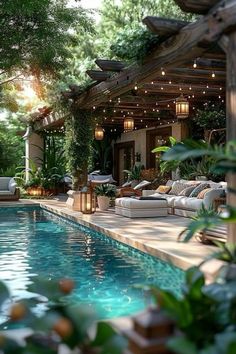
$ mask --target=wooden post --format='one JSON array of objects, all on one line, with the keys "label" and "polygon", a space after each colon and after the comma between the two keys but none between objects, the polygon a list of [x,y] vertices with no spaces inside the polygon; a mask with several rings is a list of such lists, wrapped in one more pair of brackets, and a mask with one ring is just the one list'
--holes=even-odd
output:
[{"label": "wooden post", "polygon": [[[227,52],[227,71],[226,94],[227,121],[227,141],[232,140],[236,140],[236,30],[228,35],[228,40],[229,38],[226,54]],[[232,223],[234,224],[229,225],[228,230],[228,240],[227,238],[228,243],[236,243],[236,223]],[[228,174],[227,179],[229,188],[236,189],[236,178],[235,174]],[[228,198],[227,203],[231,206],[236,207],[236,194],[228,192]]]}]

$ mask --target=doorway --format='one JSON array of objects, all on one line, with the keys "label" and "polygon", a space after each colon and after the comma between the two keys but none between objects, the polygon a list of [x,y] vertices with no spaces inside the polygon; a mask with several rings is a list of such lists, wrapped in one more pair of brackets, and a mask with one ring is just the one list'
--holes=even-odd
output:
[{"label": "doorway", "polygon": [[171,127],[168,127],[164,128],[160,128],[146,131],[146,168],[148,169],[155,168],[153,169],[158,169],[157,159],[155,154],[151,152],[155,147],[168,144],[169,142],[169,137],[170,137],[172,133],[172,129]]},{"label": "doorway", "polygon": [[134,165],[135,161],[134,157],[135,147],[135,142],[133,141],[130,141],[122,143],[118,143],[114,145],[114,175],[116,182],[117,180],[118,185],[122,185],[126,181],[125,179],[126,177],[123,171],[124,170],[131,170]]}]

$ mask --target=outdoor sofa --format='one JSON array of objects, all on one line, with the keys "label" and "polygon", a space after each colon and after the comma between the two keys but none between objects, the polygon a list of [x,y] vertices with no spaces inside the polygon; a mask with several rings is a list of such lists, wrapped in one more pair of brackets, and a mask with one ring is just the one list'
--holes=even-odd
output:
[{"label": "outdoor sofa", "polygon": [[[212,181],[192,181],[180,180],[178,181],[168,181],[166,186],[160,186],[157,190],[143,190],[142,195],[146,200],[141,200],[137,199],[135,203],[129,200],[129,198],[117,198],[115,202],[115,212],[120,215],[131,217],[148,217],[158,216],[158,209],[156,216],[154,210],[155,208],[159,209],[159,205],[163,205],[163,202],[158,202],[158,198],[166,200],[169,215],[172,214],[187,217],[195,216],[196,214],[203,206],[208,209],[209,208],[214,207],[215,200],[224,196],[226,192],[226,182],[222,182],[216,183]],[[190,196],[194,189],[199,186],[200,192],[195,196]],[[184,195],[183,191],[187,189],[193,188],[189,196]],[[205,193],[200,199],[199,195],[204,189]],[[165,189],[160,187],[165,187],[169,189],[168,193],[164,193]],[[176,194],[173,194],[175,186],[176,188]],[[131,212],[130,214],[130,209],[135,209]],[[143,213],[139,210],[143,210]],[[137,209],[139,209],[136,214]]]},{"label": "outdoor sofa", "polygon": [[10,177],[0,177],[0,201],[15,201],[19,200],[20,196],[20,192],[19,187],[18,189],[15,181],[14,178]]}]

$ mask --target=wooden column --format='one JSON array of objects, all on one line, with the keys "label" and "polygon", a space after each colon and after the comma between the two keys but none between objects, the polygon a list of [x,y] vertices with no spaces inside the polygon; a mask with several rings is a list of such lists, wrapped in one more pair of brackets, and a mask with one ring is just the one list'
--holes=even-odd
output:
[{"label": "wooden column", "polygon": [[[229,34],[228,36],[229,42],[228,40],[227,55],[227,72],[226,93],[227,115],[227,141],[232,140],[236,140],[236,31]],[[228,243],[236,243],[236,223],[234,223],[228,226]],[[229,188],[236,189],[236,174],[228,174],[227,179]],[[230,193],[229,191],[228,196],[228,204],[232,206],[236,207],[236,194]]]}]

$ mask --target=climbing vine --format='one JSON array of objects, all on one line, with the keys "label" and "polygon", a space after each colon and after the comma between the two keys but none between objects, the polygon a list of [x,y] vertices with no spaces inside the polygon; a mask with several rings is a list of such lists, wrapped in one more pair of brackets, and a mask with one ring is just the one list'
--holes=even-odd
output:
[{"label": "climbing vine", "polygon": [[77,190],[81,186],[86,184],[87,180],[87,176],[88,162],[91,158],[92,149],[91,146],[93,138],[93,123],[91,113],[88,111],[82,110],[77,107],[75,103],[73,103],[70,108],[71,114],[67,118],[65,123],[66,131],[66,135],[65,152],[67,164],[67,168],[72,177],[73,184],[72,189]]}]

